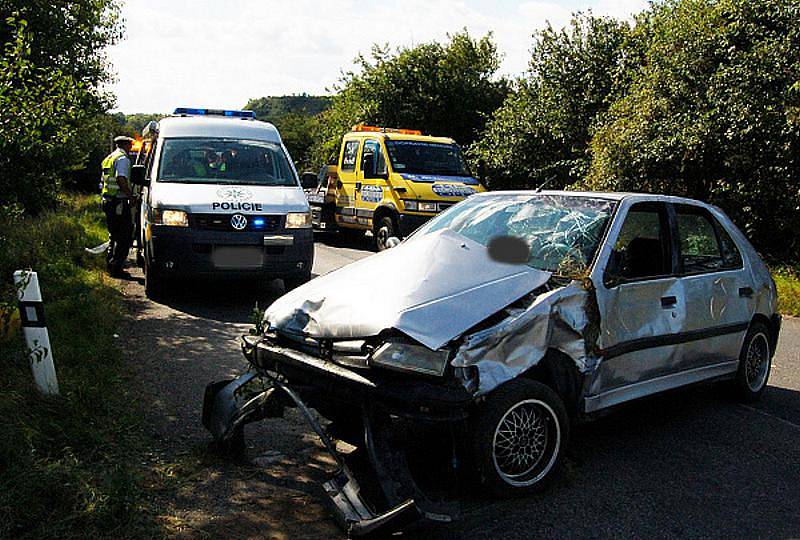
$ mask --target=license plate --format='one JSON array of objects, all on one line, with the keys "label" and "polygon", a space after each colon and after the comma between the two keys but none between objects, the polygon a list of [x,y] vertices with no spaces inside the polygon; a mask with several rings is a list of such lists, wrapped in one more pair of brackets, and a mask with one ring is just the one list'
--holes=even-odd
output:
[{"label": "license plate", "polygon": [[263,248],[255,246],[236,246],[234,247],[219,247],[215,248],[213,257],[215,266],[219,267],[228,268],[260,267],[263,263]]}]

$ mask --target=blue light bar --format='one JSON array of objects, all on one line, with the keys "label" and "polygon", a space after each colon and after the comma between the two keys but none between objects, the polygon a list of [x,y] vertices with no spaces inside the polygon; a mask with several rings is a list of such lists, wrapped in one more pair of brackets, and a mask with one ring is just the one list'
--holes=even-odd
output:
[{"label": "blue light bar", "polygon": [[236,118],[256,119],[255,111],[249,110],[225,110],[215,109],[179,107],[174,110],[174,115],[198,115],[203,116],[207,115],[212,116],[222,116]]},{"label": "blue light bar", "polygon": [[256,228],[262,228],[265,224],[265,219],[261,217],[258,217],[253,219],[253,227]]}]

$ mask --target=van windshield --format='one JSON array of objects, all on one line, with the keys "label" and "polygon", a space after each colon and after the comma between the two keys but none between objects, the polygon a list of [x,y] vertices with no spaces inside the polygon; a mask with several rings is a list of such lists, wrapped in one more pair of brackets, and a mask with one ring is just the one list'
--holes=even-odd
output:
[{"label": "van windshield", "polygon": [[471,176],[461,152],[458,146],[454,144],[438,143],[422,141],[400,140],[388,140],[385,142],[394,173],[407,174],[459,176]]},{"label": "van windshield", "polygon": [[275,143],[249,140],[229,139],[176,138],[165,140],[160,159],[158,181],[178,183],[231,184],[242,184],[276,186],[294,186],[298,184],[296,177],[281,146]]}]

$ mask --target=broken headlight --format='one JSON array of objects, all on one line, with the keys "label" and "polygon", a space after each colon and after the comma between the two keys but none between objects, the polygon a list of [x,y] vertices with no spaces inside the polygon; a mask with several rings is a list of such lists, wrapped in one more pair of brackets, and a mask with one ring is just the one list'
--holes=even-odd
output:
[{"label": "broken headlight", "polygon": [[449,351],[445,349],[433,351],[422,345],[410,343],[405,341],[387,341],[375,350],[370,359],[370,364],[399,371],[414,372],[430,375],[443,376],[449,355]]}]

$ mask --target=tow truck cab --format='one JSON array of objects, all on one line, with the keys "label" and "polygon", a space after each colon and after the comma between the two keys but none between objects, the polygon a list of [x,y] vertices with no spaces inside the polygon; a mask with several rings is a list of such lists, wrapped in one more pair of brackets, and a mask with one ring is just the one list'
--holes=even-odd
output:
[{"label": "tow truck cab", "polygon": [[389,237],[405,237],[436,214],[475,193],[485,191],[484,187],[470,172],[458,145],[450,138],[429,136],[415,130],[382,128],[357,124],[342,140],[337,169],[323,168],[318,188],[309,195],[314,225],[321,229],[337,229],[341,231],[372,231],[378,250],[386,249]]},{"label": "tow truck cab", "polygon": [[143,186],[140,225],[147,294],[160,293],[165,280],[190,276],[227,277],[282,278],[288,289],[309,280],[313,259],[313,240],[309,207],[292,162],[275,127],[268,123],[256,121],[252,111],[224,111],[178,108],[173,115],[148,126],[145,134],[147,154],[143,165],[133,166],[132,181]]}]

